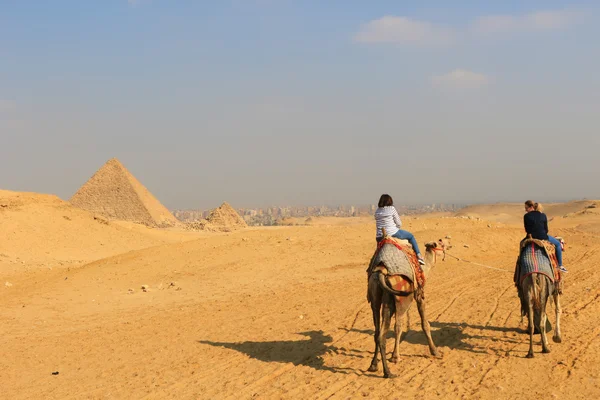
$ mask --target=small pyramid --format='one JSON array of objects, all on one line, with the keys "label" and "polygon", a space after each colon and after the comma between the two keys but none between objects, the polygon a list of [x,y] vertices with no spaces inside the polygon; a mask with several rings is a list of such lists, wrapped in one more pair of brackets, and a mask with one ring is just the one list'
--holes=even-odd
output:
[{"label": "small pyramid", "polygon": [[225,201],[221,206],[211,211],[210,215],[208,216],[207,220],[210,225],[214,227],[218,227],[227,228],[233,230],[247,227],[247,225],[243,218]]},{"label": "small pyramid", "polygon": [[69,201],[75,206],[101,215],[110,219],[129,221],[155,227],[164,227],[178,225],[177,221],[170,211],[161,204],[117,159],[113,158],[105,163],[73,196]]}]

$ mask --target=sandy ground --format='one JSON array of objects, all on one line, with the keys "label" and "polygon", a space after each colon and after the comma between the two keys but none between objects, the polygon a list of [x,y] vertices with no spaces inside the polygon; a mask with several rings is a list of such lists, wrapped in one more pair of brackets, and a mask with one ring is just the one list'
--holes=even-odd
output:
[{"label": "sandy ground", "polygon": [[[569,246],[564,260],[569,269],[563,297],[563,344],[551,343],[552,354],[543,354],[537,338],[535,359],[525,359],[528,344],[511,275],[523,230],[519,223],[520,209],[495,211],[494,207],[475,217],[406,218],[405,223],[421,243],[451,234],[455,256],[504,270],[489,269],[449,258],[436,264],[425,289],[433,338],[443,356],[430,358],[415,309],[411,311],[412,325],[400,349],[401,361],[391,366],[395,379],[383,380],[380,373],[366,373],[373,352],[372,319],[366,299],[366,266],[374,248],[374,228],[370,219],[353,220],[346,224],[338,220],[307,226],[250,229],[228,234],[193,234],[112,223],[106,225],[56,199],[22,194],[18,207],[11,192],[1,192],[0,207],[0,398],[13,399],[316,398],[486,398],[600,398],[600,280],[599,209],[580,205],[564,205],[565,217],[556,214],[551,224],[552,233],[564,236]],[[151,287],[147,293],[140,290],[142,284]],[[499,221],[497,214],[513,215]]]}]

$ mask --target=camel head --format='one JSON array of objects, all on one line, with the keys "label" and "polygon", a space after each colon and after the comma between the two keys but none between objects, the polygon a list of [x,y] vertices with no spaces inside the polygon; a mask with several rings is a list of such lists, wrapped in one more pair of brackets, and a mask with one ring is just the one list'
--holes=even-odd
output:
[{"label": "camel head", "polygon": [[443,261],[445,258],[445,252],[453,247],[450,242],[450,237],[446,235],[446,237],[437,241],[429,242],[425,244],[426,251],[425,254],[425,258],[426,264],[423,268],[425,274],[427,275],[430,270],[436,263],[439,257],[441,256]]}]

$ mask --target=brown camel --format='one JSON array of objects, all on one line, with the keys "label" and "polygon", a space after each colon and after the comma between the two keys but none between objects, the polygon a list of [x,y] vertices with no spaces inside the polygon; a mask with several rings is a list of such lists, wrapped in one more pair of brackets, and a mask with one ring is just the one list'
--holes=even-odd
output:
[{"label": "brown camel", "polygon": [[[378,371],[378,356],[381,355],[385,379],[391,377],[386,358],[386,342],[385,338],[390,326],[392,315],[395,315],[395,345],[390,361],[396,363],[398,359],[398,350],[402,335],[402,315],[406,314],[415,298],[420,316],[422,328],[427,338],[430,351],[433,356],[438,356],[438,352],[431,337],[430,326],[426,316],[426,309],[423,288],[417,288],[410,281],[406,280],[410,285],[411,290],[406,292],[396,292],[388,286],[382,273],[376,272],[370,275],[368,283],[368,291],[367,296],[371,305],[375,330],[374,336],[375,346],[374,355],[368,371],[373,372]],[[443,252],[451,247],[446,239],[440,239],[439,242],[426,243],[425,264],[422,268],[426,278],[437,260],[437,252]]]},{"label": "brown camel", "polygon": [[[553,282],[547,274],[534,272],[525,276],[520,284],[519,289],[521,299],[522,315],[527,315],[528,319],[528,329],[530,337],[530,344],[528,353],[526,358],[534,358],[533,345],[533,337],[535,333],[540,333],[542,342],[542,353],[550,353],[546,333],[551,327],[547,320],[546,306],[550,295],[552,295],[555,303],[556,319],[556,324],[553,341],[559,343],[562,341],[561,336],[560,317],[561,313],[560,298],[560,282]],[[529,263],[533,263],[531,259],[523,256],[523,253],[519,259],[522,267]],[[551,265],[546,255],[540,255],[544,259],[539,259],[540,264],[545,265]],[[540,248],[536,244],[536,249]]]}]

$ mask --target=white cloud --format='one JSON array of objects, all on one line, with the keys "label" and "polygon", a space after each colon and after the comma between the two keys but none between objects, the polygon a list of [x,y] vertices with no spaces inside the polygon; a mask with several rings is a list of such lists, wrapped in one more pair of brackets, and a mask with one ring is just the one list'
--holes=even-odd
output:
[{"label": "white cloud", "polygon": [[460,27],[450,27],[425,21],[421,21],[401,16],[386,16],[363,24],[353,38],[355,42],[364,43],[387,43],[418,46],[447,45],[455,43],[458,38],[466,39],[474,35],[500,33],[517,33],[565,29],[581,21],[584,15],[582,12],[573,10],[548,10],[519,15],[496,15],[480,16],[467,25]]},{"label": "white cloud", "polygon": [[563,10],[564,11],[540,11],[522,15],[495,15],[478,17],[473,23],[471,27],[474,32],[479,33],[510,33],[532,31],[545,31],[561,29],[565,28],[576,23],[582,18],[583,14],[579,12]]},{"label": "white cloud", "polygon": [[432,77],[431,82],[434,87],[440,87],[460,89],[474,89],[486,86],[490,83],[490,78],[483,74],[463,69],[457,69],[445,74]]},{"label": "white cloud", "polygon": [[415,20],[405,17],[389,16],[385,16],[379,19],[374,20],[362,25],[360,31],[355,35],[354,40],[361,43],[393,43],[407,45],[445,45],[454,42],[455,38],[455,32],[451,29],[427,22]]}]

